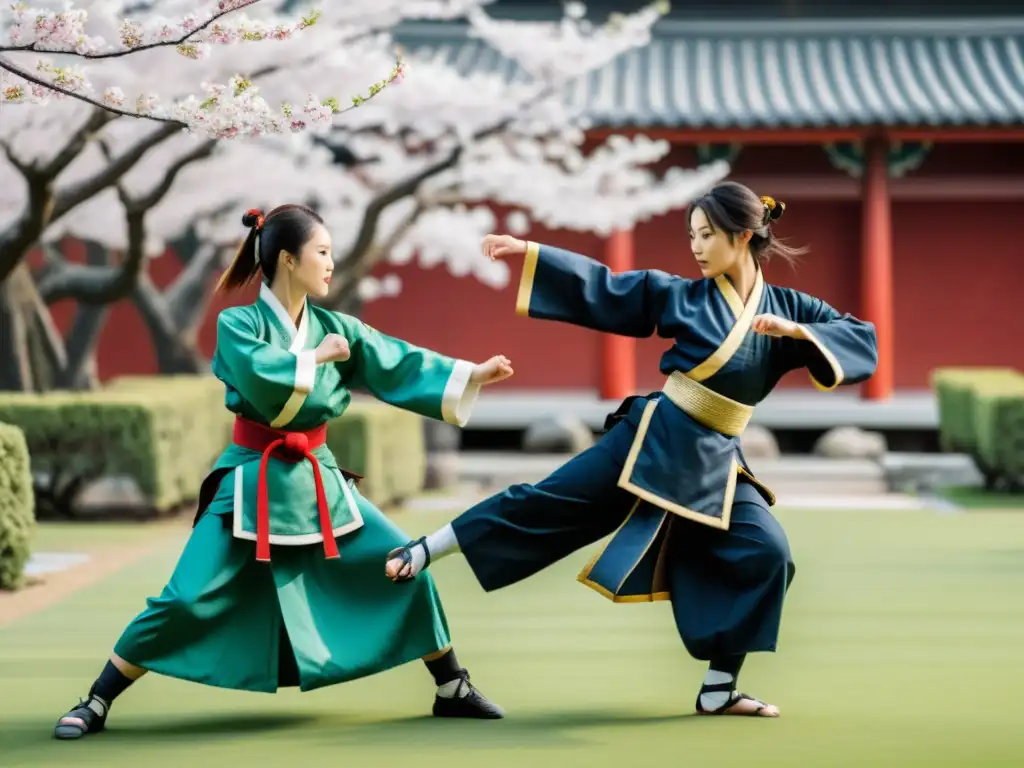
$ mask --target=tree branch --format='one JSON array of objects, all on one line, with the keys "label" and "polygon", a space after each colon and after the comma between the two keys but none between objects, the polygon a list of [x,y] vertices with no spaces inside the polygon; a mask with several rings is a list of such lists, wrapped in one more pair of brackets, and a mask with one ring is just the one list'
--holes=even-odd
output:
[{"label": "tree branch", "polygon": [[395,228],[384,242],[373,245],[367,249],[365,257],[346,262],[339,267],[340,273],[338,277],[339,288],[325,300],[324,306],[336,310],[343,306],[348,306],[357,293],[360,283],[370,272],[381,256],[394,248],[427,207],[418,201],[415,207]]},{"label": "tree branch", "polygon": [[[366,207],[360,229],[355,240],[339,263],[344,274],[368,273],[380,251],[372,247],[380,217],[386,208],[399,200],[414,194],[426,180],[455,166],[469,143],[482,140],[504,130],[513,122],[513,118],[506,118],[500,122],[479,130],[470,137],[468,141],[452,149],[446,157],[382,191],[372,199]],[[322,305],[329,307],[339,304],[352,288],[346,287],[347,279],[337,279]],[[369,265],[361,265],[365,260]]]},{"label": "tree branch", "polygon": [[91,105],[114,115],[154,121],[172,124],[179,129],[187,127],[186,123],[175,119],[125,110],[112,105],[78,91],[41,78],[18,66],[5,57],[0,57],[0,70],[5,70],[35,85]]},{"label": "tree branch", "polygon": [[229,8],[218,11],[205,22],[194,29],[173,40],[164,40],[115,51],[90,53],[80,53],[73,51],[38,49],[35,42],[22,46],[0,46],[0,52],[14,51],[19,52],[57,53],[93,60],[115,58],[154,48],[176,46],[183,44],[219,19],[231,13],[255,4],[261,0],[238,0]]},{"label": "tree branch", "polygon": [[[119,184],[118,191],[125,209],[128,245],[125,259],[120,266],[92,266],[65,264],[48,272],[39,283],[39,292],[49,304],[67,298],[72,298],[81,303],[96,305],[117,301],[130,293],[138,278],[144,258],[145,236],[145,216],[169,191],[179,173],[187,166],[210,155],[216,146],[215,140],[207,140],[176,160],[164,173],[163,177],[150,192],[138,198],[132,198]],[[105,142],[100,141],[100,149],[109,160],[110,151]]]},{"label": "tree branch", "polygon": [[203,244],[188,262],[185,268],[165,292],[164,296],[170,315],[176,319],[176,324],[183,328],[194,325],[206,304],[207,295],[206,284],[216,268],[220,249],[214,244]]},{"label": "tree branch", "polygon": [[81,153],[88,141],[92,139],[96,133],[114,118],[103,109],[97,109],[92,112],[87,120],[75,132],[70,139],[52,159],[39,172],[50,179],[54,179],[69,166],[72,161]]},{"label": "tree branch", "polygon": [[51,220],[56,220],[78,205],[112,185],[137,163],[147,151],[176,133],[181,129],[175,125],[165,125],[155,130],[148,136],[137,143],[93,177],[57,194]]},{"label": "tree branch", "polygon": [[211,156],[217,144],[216,140],[209,139],[203,142],[187,153],[178,158],[166,171],[163,178],[147,195],[132,201],[132,205],[138,210],[148,210],[156,206],[169,191],[175,180],[182,170],[193,163]]},{"label": "tree branch", "polygon": [[54,210],[53,183],[57,176],[77,157],[96,131],[103,127],[111,118],[100,111],[95,111],[74,132],[53,158],[41,166],[21,162],[14,154],[9,144],[4,143],[4,151],[9,161],[24,177],[27,187],[27,204],[19,219],[0,236],[0,282],[6,279],[31,246],[36,242],[48,224],[52,221]]}]

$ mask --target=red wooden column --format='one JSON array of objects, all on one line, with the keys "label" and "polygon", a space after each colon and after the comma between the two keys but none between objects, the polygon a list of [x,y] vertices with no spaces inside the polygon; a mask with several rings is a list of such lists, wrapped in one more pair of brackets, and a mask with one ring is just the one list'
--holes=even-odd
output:
[{"label": "red wooden column", "polygon": [[875,324],[878,344],[878,362],[875,374],[863,386],[863,398],[871,400],[888,399],[893,394],[894,366],[894,308],[891,203],[888,186],[888,143],[882,138],[873,138],[865,142],[863,185],[862,244],[861,272],[862,311],[864,318]]},{"label": "red wooden column", "polygon": [[[610,334],[600,334],[600,394],[603,399],[620,400],[635,393],[636,385],[636,344],[633,338]],[[633,230],[614,231],[605,242],[605,263],[614,274],[635,269]]]}]

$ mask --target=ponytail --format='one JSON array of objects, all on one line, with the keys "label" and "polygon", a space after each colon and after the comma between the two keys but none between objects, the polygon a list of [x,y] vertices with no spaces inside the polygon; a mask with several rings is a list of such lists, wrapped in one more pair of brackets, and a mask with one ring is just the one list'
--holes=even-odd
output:
[{"label": "ponytail", "polygon": [[221,276],[216,287],[216,292],[236,290],[243,287],[249,283],[261,270],[259,254],[259,241],[263,226],[264,218],[262,213],[255,209],[250,209],[243,215],[242,220],[243,225],[249,228],[248,234],[239,247],[235,257],[230,265]]}]

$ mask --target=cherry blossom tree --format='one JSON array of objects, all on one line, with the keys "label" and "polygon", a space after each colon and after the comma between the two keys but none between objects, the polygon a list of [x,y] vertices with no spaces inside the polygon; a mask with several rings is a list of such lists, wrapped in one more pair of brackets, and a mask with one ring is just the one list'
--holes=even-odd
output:
[{"label": "cherry blossom tree", "polygon": [[[729,171],[724,163],[657,174],[649,169],[668,151],[667,143],[615,136],[596,148],[586,144],[586,120],[567,95],[582,77],[649,39],[650,28],[666,9],[655,5],[596,27],[585,22],[580,4],[570,4],[562,23],[526,23],[491,19],[478,1],[379,0],[359,18],[353,3],[345,20],[324,19],[304,33],[297,53],[285,52],[290,42],[268,45],[256,66],[267,70],[258,80],[267,99],[287,97],[289,83],[364,82],[395,65],[391,36],[372,32],[419,12],[431,18],[465,18],[467,30],[508,59],[507,75],[462,71],[428,51],[407,51],[402,61],[409,65],[401,88],[381,90],[344,117],[324,139],[309,132],[272,134],[259,140],[217,141],[180,132],[159,140],[109,185],[47,225],[41,239],[51,245],[69,236],[97,244],[92,264],[68,265],[53,247],[35,287],[42,305],[58,296],[79,299],[79,317],[69,336],[62,381],[82,383],[90,347],[71,348],[71,339],[94,339],[89,330],[101,327],[104,300],[131,296],[153,335],[162,370],[193,370],[203,366],[195,347],[195,332],[207,305],[211,278],[240,237],[240,211],[251,206],[267,209],[284,201],[313,203],[326,218],[334,238],[338,268],[327,306],[344,308],[401,290],[394,275],[375,280],[370,274],[378,262],[444,264],[450,271],[501,289],[509,279],[507,266],[484,259],[479,250],[480,236],[499,227],[524,233],[532,224],[607,234],[684,205]],[[118,158],[113,149],[161,127],[122,117],[103,126],[104,141],[92,141],[76,156],[87,177]],[[185,257],[186,267],[170,288],[160,293],[147,276],[147,256],[160,254],[171,241]],[[514,211],[498,223],[490,206],[496,203]],[[238,57],[259,46],[241,46],[216,51]],[[99,255],[103,251],[123,254],[117,265]],[[236,72],[250,70],[232,61]]]},{"label": "cherry blossom tree", "polygon": [[[85,17],[77,10],[51,14],[15,5],[14,22],[0,32],[0,115],[0,173],[14,181],[0,188],[0,387],[34,388],[32,371],[43,358],[59,369],[67,363],[45,303],[66,295],[95,305],[124,297],[141,267],[133,258],[145,250],[128,248],[118,270],[104,269],[108,281],[102,285],[97,272],[63,271],[64,278],[93,276],[84,296],[67,284],[47,298],[40,295],[23,261],[45,232],[78,207],[104,191],[117,200],[121,178],[172,139],[174,151],[163,150],[164,168],[144,180],[151,185],[130,200],[134,210],[162,199],[181,168],[212,153],[215,138],[281,134],[283,130],[329,129],[331,116],[370,101],[403,73],[390,50],[386,67],[358,81],[348,76],[368,72],[350,65],[348,46],[373,37],[410,13],[427,18],[449,18],[478,0],[374,0],[332,9],[325,35],[312,12],[293,23],[294,15],[275,13],[281,3],[261,3],[262,22],[239,18],[231,28],[222,16],[257,3],[223,3],[205,17],[189,16],[198,3],[179,0],[146,0],[131,5],[134,14],[147,14],[149,25],[120,20],[128,6],[122,2],[96,2],[89,21],[119,29],[122,46],[113,47],[84,34]],[[310,81],[319,72],[321,84],[373,83],[344,101],[304,93],[295,84]],[[192,58],[210,57],[200,66],[213,83],[229,83],[231,88],[203,85],[209,96],[192,114],[178,108],[193,104],[197,67],[181,59],[181,52]],[[147,106],[131,113],[111,103],[110,94],[138,93]],[[65,61],[70,55],[100,65],[88,75]],[[195,31],[187,40],[166,30],[184,27]],[[57,64],[38,59],[43,51],[65,59]],[[303,110],[287,104],[298,95],[306,101]],[[30,346],[42,347],[34,365],[29,359]],[[126,219],[126,229],[144,229],[136,212],[134,226]],[[165,18],[186,19],[178,25],[163,22]],[[272,101],[281,105],[274,114],[267,105]],[[274,37],[263,46],[250,43]]]},{"label": "cherry blossom tree", "polygon": [[[61,11],[30,7],[26,2],[14,2],[6,36],[0,47],[0,71],[0,103],[44,105],[55,99],[74,99],[121,116],[143,118],[220,139],[304,130],[310,125],[330,125],[335,114],[357,106],[400,77],[402,64],[398,61],[385,79],[372,85],[368,94],[341,101],[335,95],[321,100],[310,94],[300,108],[286,101],[273,108],[250,78],[237,73],[226,82],[203,82],[204,98],[174,90],[172,99],[160,95],[153,80],[129,99],[122,86],[139,54],[162,49],[193,60],[206,59],[214,46],[271,41],[290,41],[320,20],[321,10],[311,9],[293,19],[274,14],[268,18],[252,18],[240,11],[255,7],[261,0],[224,0],[198,8],[191,2],[142,3],[142,9],[150,11],[157,5],[161,15],[125,19],[128,4],[123,2],[93,2],[92,12],[67,5]],[[98,85],[75,60],[112,64],[99,74],[106,84]],[[58,56],[61,61],[37,57],[41,53]]]}]

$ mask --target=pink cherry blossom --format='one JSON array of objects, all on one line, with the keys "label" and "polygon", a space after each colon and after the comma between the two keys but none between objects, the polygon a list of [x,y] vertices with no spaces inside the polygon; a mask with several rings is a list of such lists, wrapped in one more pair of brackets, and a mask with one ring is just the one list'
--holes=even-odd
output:
[{"label": "pink cherry blossom", "polygon": [[[240,89],[235,81],[230,88],[203,86],[208,96],[201,100],[191,96],[164,104],[156,93],[139,94],[128,99],[121,88],[110,86],[98,93],[79,66],[58,66],[42,58],[31,68],[0,55],[0,104],[31,104],[43,106],[53,99],[77,98],[121,115],[177,123],[192,132],[215,138],[251,137],[314,128],[324,131],[331,126],[334,115],[362,104],[402,78],[400,60],[391,74],[346,100],[332,97],[305,105],[306,120],[292,120],[279,108],[272,107],[260,94],[259,88],[249,82]],[[44,53],[75,57],[90,62],[117,58],[160,47],[174,48],[182,57],[195,61],[208,58],[211,46],[269,41],[276,42],[291,40],[294,35],[315,25],[322,15],[316,10],[286,21],[251,19],[237,13],[260,0],[222,0],[214,7],[185,15],[173,22],[166,19],[121,19],[117,25],[117,43],[87,33],[88,12],[70,6],[61,12],[33,8],[22,2],[14,3],[7,41],[0,40],[0,53]]]}]

